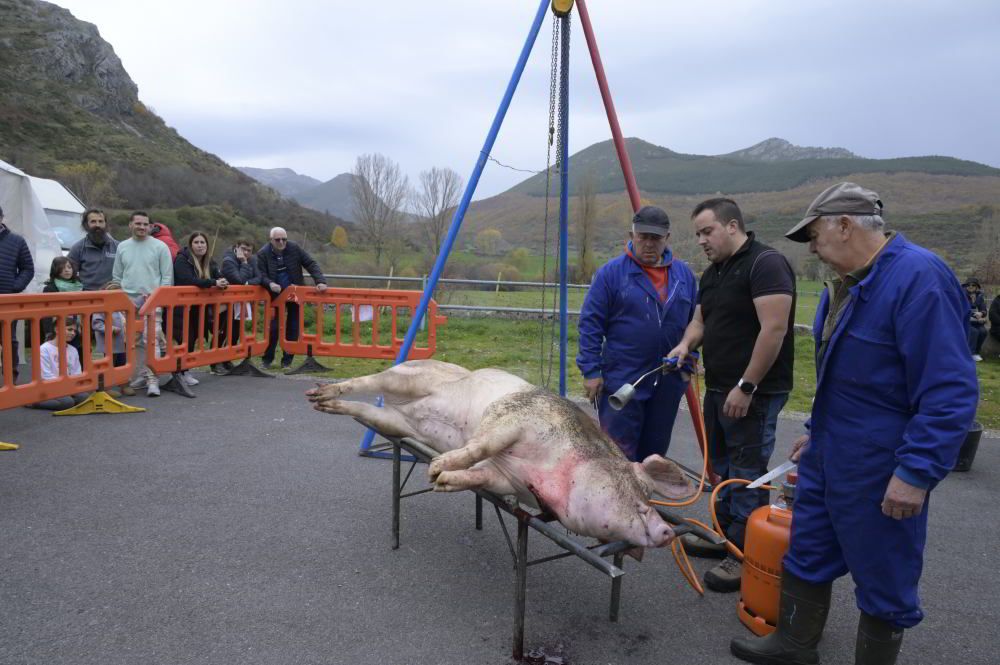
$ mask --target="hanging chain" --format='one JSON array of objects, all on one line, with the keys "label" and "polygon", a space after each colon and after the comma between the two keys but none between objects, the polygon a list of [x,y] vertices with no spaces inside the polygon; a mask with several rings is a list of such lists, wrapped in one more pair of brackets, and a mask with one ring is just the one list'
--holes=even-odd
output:
[{"label": "hanging chain", "polygon": [[[560,27],[561,23],[559,18],[553,14],[551,55],[550,66],[550,93],[549,97],[545,192],[543,227],[543,236],[541,305],[540,309],[544,312],[546,307],[546,292],[548,247],[549,204],[552,177],[551,154],[556,135],[556,120],[559,62]],[[539,379],[544,387],[549,388],[551,377],[551,337],[548,346],[549,370],[547,379],[545,370],[546,346],[546,330],[544,314],[540,316],[539,353]]]},{"label": "hanging chain", "polygon": [[[556,121],[559,129],[556,133],[556,142],[557,162],[556,171],[559,176],[560,190],[560,202],[562,199],[562,177],[564,172],[568,172],[568,164],[563,163],[563,122],[569,112],[568,106],[569,66],[569,54],[571,30],[570,25],[570,13],[557,19],[561,24],[559,33],[558,66],[558,108]],[[555,313],[559,305],[560,290],[553,290],[552,301],[552,315],[549,327],[548,362],[548,371],[544,384],[546,388],[550,387],[554,363],[553,358],[557,336],[556,329],[558,321]],[[557,239],[555,243],[555,253],[557,257],[561,256],[561,234],[556,233]]]}]

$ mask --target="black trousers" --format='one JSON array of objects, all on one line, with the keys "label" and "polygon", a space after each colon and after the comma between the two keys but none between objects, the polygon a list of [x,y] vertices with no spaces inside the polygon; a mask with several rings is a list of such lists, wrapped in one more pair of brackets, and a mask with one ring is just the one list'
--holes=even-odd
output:
[{"label": "black trousers", "polygon": [[[293,303],[287,303],[285,311],[286,330],[288,339],[294,341],[299,339],[299,304]],[[273,362],[278,342],[278,320],[276,316],[270,323],[269,336],[269,343],[262,357],[263,362],[268,363]],[[286,353],[283,357],[282,361],[282,365],[287,366],[291,364],[295,355]]]}]

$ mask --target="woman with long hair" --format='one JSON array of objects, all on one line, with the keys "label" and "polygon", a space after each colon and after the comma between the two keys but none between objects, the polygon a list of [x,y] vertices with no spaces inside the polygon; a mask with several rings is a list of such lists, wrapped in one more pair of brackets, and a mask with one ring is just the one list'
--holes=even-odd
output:
[{"label": "woman with long hair", "polygon": [[[211,257],[207,235],[197,230],[189,236],[185,247],[179,251],[174,261],[174,286],[195,286],[199,288],[215,288],[224,289],[228,287],[228,281],[222,277],[217,264]],[[211,330],[215,312],[211,306],[206,307],[205,317],[201,317],[200,306],[191,306],[189,315],[188,350],[193,351],[199,336],[206,340]],[[174,311],[173,333],[175,341],[180,344],[183,340],[183,307],[176,307]],[[185,371],[179,375],[189,385],[196,385],[199,381]],[[224,344],[224,327],[220,325],[218,345]]]}]

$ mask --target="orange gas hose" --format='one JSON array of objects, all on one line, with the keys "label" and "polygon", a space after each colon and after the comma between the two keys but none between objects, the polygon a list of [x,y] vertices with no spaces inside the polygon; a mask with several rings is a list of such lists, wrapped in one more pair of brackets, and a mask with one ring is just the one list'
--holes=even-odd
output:
[{"label": "orange gas hose", "polygon": [[[697,417],[703,434],[699,442],[703,457],[703,464],[697,490],[688,498],[677,501],[664,501],[649,499],[649,504],[667,507],[684,507],[694,504],[702,494],[708,473],[709,461],[707,435],[703,413],[699,403],[697,411]],[[683,544],[678,537],[671,542],[671,550],[676,564],[683,577],[694,590],[703,596],[704,590],[697,577]],[[710,500],[710,511],[712,526],[692,518],[685,518],[685,521],[716,533],[722,537],[726,538],[720,524],[716,512],[715,505],[718,494],[723,487],[733,484],[750,484],[750,480],[733,478],[721,482],[713,489]],[[735,544],[726,539],[726,546],[728,551],[739,560],[743,562],[744,554]],[[700,396],[700,383],[697,372],[692,377],[696,394]],[[776,489],[770,485],[763,485],[761,489],[771,490]]]},{"label": "orange gas hose", "polygon": [[[753,481],[744,479],[735,478],[724,481],[718,484],[714,489],[711,495],[710,502],[710,512],[712,520],[713,530],[721,536],[726,537],[718,520],[715,506],[718,493],[726,486],[732,484],[743,484],[748,485]],[[737,546],[727,539],[726,542],[727,549],[738,559],[742,561],[744,557],[743,553]],[[759,489],[769,490],[768,491],[776,489],[773,485],[762,485]],[[705,525],[699,523],[700,527]]]},{"label": "orange gas hose", "polygon": [[[705,482],[708,472],[709,462],[707,440],[707,435],[700,437],[699,443],[702,450],[703,460],[703,464],[698,486],[696,490],[689,498],[677,501],[663,501],[650,499],[648,503],[668,507],[685,507],[693,504],[699,499],[703,491]],[[697,417],[700,424],[702,433],[706,433],[704,418],[702,410],[699,403],[697,410]],[[695,393],[700,396],[700,383],[697,372],[692,377],[695,389]]]},{"label": "orange gas hose", "polygon": [[678,539],[674,539],[671,544],[672,553],[676,564],[681,573],[692,588],[701,595],[704,595],[704,589],[700,583],[687,555],[682,541]]}]

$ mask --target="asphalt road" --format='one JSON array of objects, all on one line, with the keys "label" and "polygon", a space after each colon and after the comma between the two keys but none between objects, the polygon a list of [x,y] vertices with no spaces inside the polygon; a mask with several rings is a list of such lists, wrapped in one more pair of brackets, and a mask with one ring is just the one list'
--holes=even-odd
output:
[{"label": "asphalt road", "polygon": [[[0,665],[226,664],[503,664],[509,663],[513,598],[511,558],[496,519],[487,511],[484,531],[475,531],[472,494],[422,495],[403,501],[402,548],[390,550],[391,463],[357,456],[361,427],[350,419],[313,412],[301,395],[308,384],[298,380],[218,377],[195,373],[203,380],[193,401],[168,393],[155,400],[140,396],[127,401],[151,409],[145,414],[64,418],[22,408],[0,412],[0,441],[20,443],[19,452],[0,452]],[[668,551],[650,551],[641,563],[626,559],[620,622],[607,621],[610,581],[575,558],[529,568],[526,628],[526,648],[540,647],[572,664],[736,664],[728,653],[729,638],[747,633],[735,616],[736,595],[699,597],[684,583]],[[905,637],[900,665],[989,664],[997,663],[998,583],[993,570],[1000,541],[996,522],[1000,456],[997,440],[983,440],[972,472],[950,476],[934,493],[922,595],[927,619]],[[857,616],[849,578],[835,586],[834,605],[821,650],[824,663],[851,663]],[[681,416],[671,452],[682,461],[693,462],[696,454],[688,417]],[[783,419],[778,430],[780,454],[802,429],[800,423]],[[533,557],[558,551],[533,532],[529,544]],[[422,467],[410,483],[424,484]],[[695,562],[701,572],[711,563]]]}]

